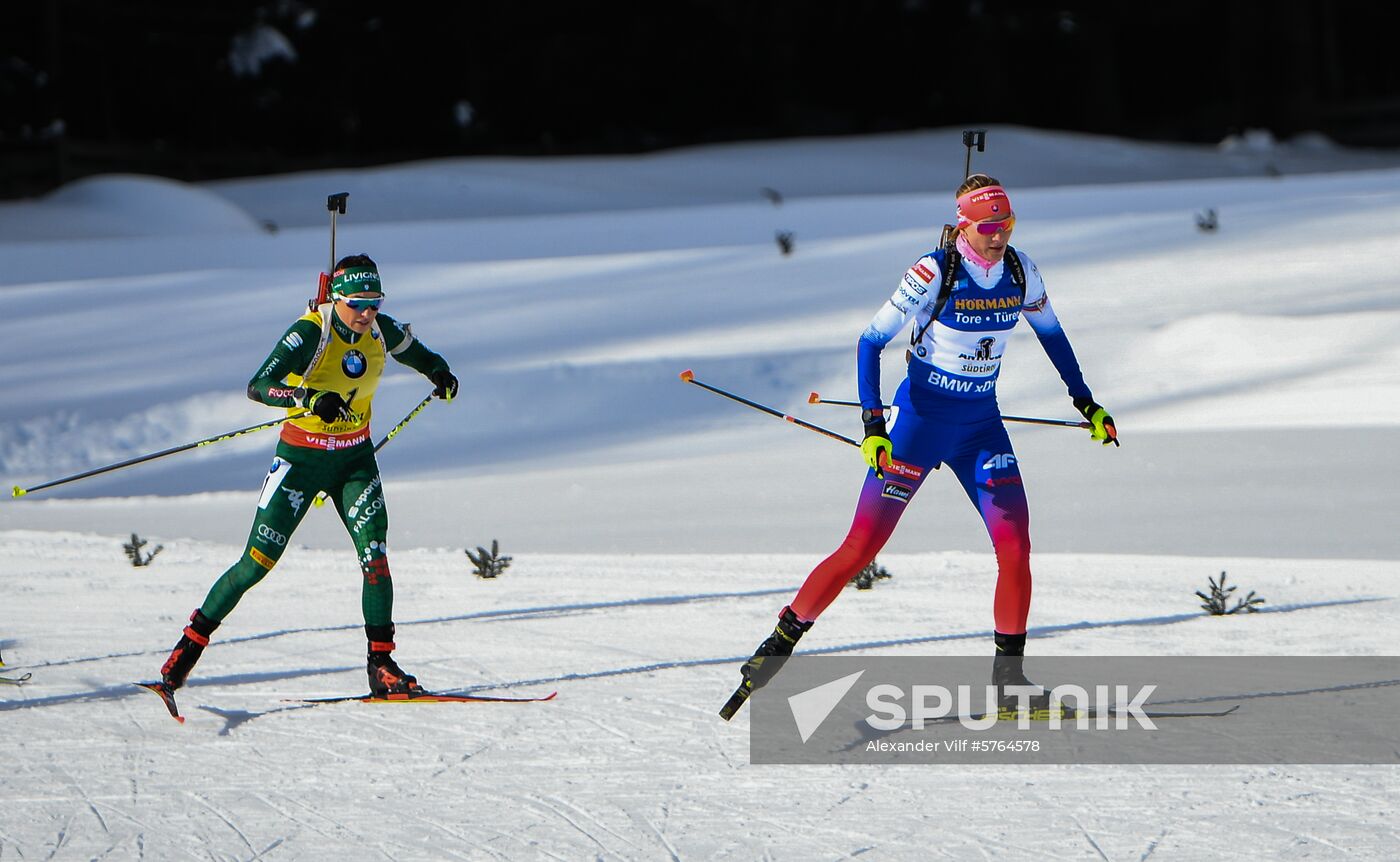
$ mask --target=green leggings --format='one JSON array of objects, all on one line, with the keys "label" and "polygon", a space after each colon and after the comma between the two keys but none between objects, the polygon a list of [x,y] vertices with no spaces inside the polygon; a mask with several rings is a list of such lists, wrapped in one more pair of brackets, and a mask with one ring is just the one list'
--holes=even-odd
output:
[{"label": "green leggings", "polygon": [[370,441],[348,449],[328,452],[280,443],[260,495],[257,512],[242,557],[213,584],[200,610],[209,620],[222,621],[250,588],[256,585],[280,559],[287,543],[319,492],[324,490],[334,504],[355,545],[363,576],[362,609],[366,625],[389,625],[392,621],[393,588],[388,565],[386,543],[388,520],[381,479]]}]

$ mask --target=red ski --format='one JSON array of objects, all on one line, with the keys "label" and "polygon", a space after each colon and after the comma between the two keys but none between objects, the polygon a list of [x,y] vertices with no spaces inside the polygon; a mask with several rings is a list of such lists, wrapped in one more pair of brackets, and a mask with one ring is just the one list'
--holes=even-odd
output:
[{"label": "red ski", "polygon": [[185,717],[180,714],[174,696],[174,690],[163,682],[148,683],[138,682],[133,684],[152,692],[161,698],[172,717],[182,725],[185,721]]},{"label": "red ski", "polygon": [[352,702],[386,704],[447,703],[521,703],[544,702],[552,700],[558,695],[556,691],[544,696],[534,697],[520,697],[473,695],[459,695],[428,692],[412,695],[390,695],[386,697],[378,697],[371,694],[322,698],[289,699],[285,702],[313,704],[344,703]]}]

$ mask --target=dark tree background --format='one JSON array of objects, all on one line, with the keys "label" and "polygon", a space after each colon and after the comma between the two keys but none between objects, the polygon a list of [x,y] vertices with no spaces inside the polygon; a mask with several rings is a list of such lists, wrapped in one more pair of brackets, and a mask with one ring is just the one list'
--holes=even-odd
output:
[{"label": "dark tree background", "polygon": [[1146,4],[905,0],[669,0],[665,3],[516,0],[376,3],[332,0],[197,3],[33,0],[4,7],[0,52],[0,197],[34,195],[86,174],[124,169],[193,180],[452,155],[614,153],[741,139],[864,133],[980,123],[1010,123],[1164,140],[1211,142],[1248,128],[1267,128],[1280,138],[1315,129],[1352,146],[1400,146],[1400,73],[1389,57],[1397,15],[1385,4],[1355,0]]}]

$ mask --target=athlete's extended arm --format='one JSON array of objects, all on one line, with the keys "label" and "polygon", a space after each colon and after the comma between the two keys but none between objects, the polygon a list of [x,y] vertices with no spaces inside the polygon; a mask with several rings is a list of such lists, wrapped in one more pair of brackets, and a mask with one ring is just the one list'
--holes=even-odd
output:
[{"label": "athlete's extended arm", "polygon": [[1043,279],[1034,263],[1026,255],[1021,255],[1027,283],[1025,298],[1022,308],[1024,318],[1035,332],[1042,347],[1066,385],[1068,393],[1072,398],[1092,398],[1089,388],[1085,382],[1076,357],[1068,338],[1050,303]]},{"label": "athlete's extended arm", "polygon": [[457,393],[458,383],[445,359],[428,348],[413,335],[409,324],[402,324],[382,313],[377,320],[384,338],[385,348],[396,360],[428,378],[435,386],[434,396],[450,401]]},{"label": "athlete's extended arm", "polygon": [[249,399],[269,406],[286,408],[303,406],[296,401],[293,388],[286,385],[284,381],[288,374],[303,374],[309,368],[321,336],[320,328],[313,322],[306,320],[297,320],[286,332],[249,382],[247,392]]},{"label": "athlete's extended arm", "polygon": [[882,306],[858,340],[857,353],[858,389],[862,408],[868,410],[878,409],[883,405],[880,380],[880,357],[883,349],[931,299],[941,278],[937,262],[930,256],[925,256],[907,270],[889,301]]},{"label": "athlete's extended arm", "polygon": [[880,359],[883,349],[929,301],[931,284],[938,281],[938,266],[931,257],[926,256],[906,271],[890,300],[881,307],[858,341],[857,350],[858,388],[861,402],[864,436],[861,449],[867,465],[873,469],[877,477],[883,477],[883,468],[894,456],[884,415],[880,379]]},{"label": "athlete's extended arm", "polygon": [[1104,408],[1095,401],[1084,379],[1072,347],[1050,303],[1043,280],[1038,270],[1028,257],[1022,255],[1023,265],[1027,278],[1026,298],[1023,307],[1023,315],[1036,334],[1043,348],[1062,378],[1077,410],[1092,424],[1091,435],[1093,439],[1102,441],[1104,445],[1119,445],[1113,420]]}]

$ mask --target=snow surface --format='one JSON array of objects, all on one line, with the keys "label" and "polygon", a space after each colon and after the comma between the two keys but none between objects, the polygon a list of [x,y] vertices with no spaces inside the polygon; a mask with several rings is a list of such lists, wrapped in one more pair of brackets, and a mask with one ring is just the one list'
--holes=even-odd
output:
[{"label": "snow surface", "polygon": [[[747,765],[747,715],[728,726],[713,714],[738,679],[736,670],[809,569],[844,535],[863,470],[849,449],[680,383],[681,371],[853,436],[860,426],[848,409],[807,405],[805,396],[852,397],[855,338],[950,213],[949,182],[963,167],[956,129],[910,135],[732,145],[629,158],[447,161],[188,186],[149,178],[96,178],[37,201],[0,204],[0,293],[9,323],[0,352],[0,476],[25,487],[269,418],[241,394],[249,375],[302,305],[328,255],[324,195],[351,191],[337,249],[374,254],[386,278],[390,311],[454,364],[463,397],[428,408],[384,452],[402,663],[437,689],[561,695],[554,703],[421,708],[305,707],[280,700],[363,689],[356,563],[334,514],[313,511],[280,565],[226,622],[183,695],[185,727],[127,681],[153,677],[190,610],[239,552],[274,438],[262,433],[0,503],[1,675],[35,674],[25,688],[0,687],[9,762],[0,782],[0,858],[959,859],[1394,858],[1396,767],[773,768]],[[973,163],[1008,182],[1020,217],[1015,243],[1035,257],[1097,397],[1117,416],[1124,447],[1105,451],[1074,430],[1012,427],[1031,498],[1037,586],[1031,633],[1038,654],[1369,654],[1384,650],[1400,584],[1397,514],[1400,324],[1394,237],[1400,229],[1400,156],[1252,136],[1215,148],[1181,147],[999,127]],[[811,652],[985,654],[994,566],[981,525],[951,481],[929,481],[881,560],[896,578],[841,600],[802,644]],[[1007,414],[1072,417],[1062,385],[1032,337],[1018,333],[1000,379]],[[1265,615],[1205,619],[1190,594],[1218,571],[1269,599]],[[386,431],[428,388],[402,367],[381,386],[374,427]],[[498,582],[475,580],[461,550],[497,538],[516,562]],[[133,530],[165,548],[149,569],[131,569],[119,548]],[[887,393],[901,375],[898,345],[885,358]],[[1219,230],[1197,231],[1195,215],[1216,209]],[[796,252],[784,258],[772,238],[792,230]]]}]

